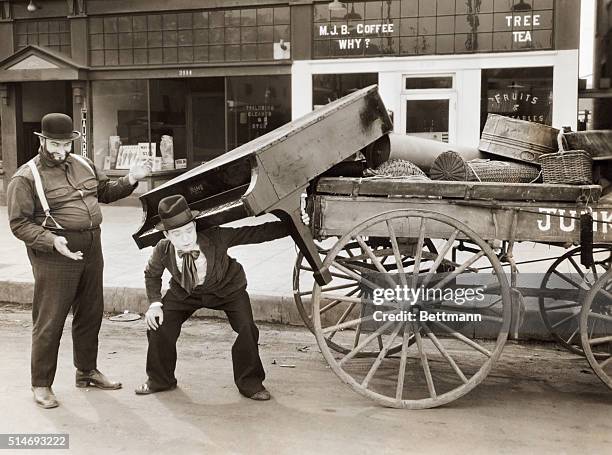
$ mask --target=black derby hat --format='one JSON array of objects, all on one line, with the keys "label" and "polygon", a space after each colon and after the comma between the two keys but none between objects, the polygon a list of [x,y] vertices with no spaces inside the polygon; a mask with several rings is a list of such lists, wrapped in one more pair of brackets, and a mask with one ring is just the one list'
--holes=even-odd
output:
[{"label": "black derby hat", "polygon": [[73,126],[72,119],[67,115],[60,113],[49,113],[44,116],[41,121],[41,127],[42,131],[41,133],[35,132],[34,134],[44,138],[52,140],[71,141],[78,139],[81,135],[80,132],[73,130]]},{"label": "black derby hat", "polygon": [[158,214],[161,221],[156,224],[155,228],[160,231],[165,231],[181,227],[194,220],[200,212],[194,210],[190,210],[186,199],[181,195],[173,195],[163,198],[158,205]]}]

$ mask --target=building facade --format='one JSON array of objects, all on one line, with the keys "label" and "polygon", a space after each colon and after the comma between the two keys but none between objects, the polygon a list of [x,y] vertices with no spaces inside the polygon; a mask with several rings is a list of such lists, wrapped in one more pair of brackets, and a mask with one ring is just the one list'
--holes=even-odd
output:
[{"label": "building facade", "polygon": [[579,2],[568,0],[391,0],[345,2],[343,10],[330,10],[328,1],[296,0],[126,0],[12,0],[0,2],[0,104],[4,185],[17,168],[37,153],[36,136],[41,116],[53,110],[70,114],[84,137],[76,147],[115,177],[124,174],[131,161],[142,154],[157,156],[154,175],[140,192],[236,147],[353,90],[376,83],[387,107],[393,114],[395,132],[476,146],[486,115],[493,112],[551,125],[577,127]]}]

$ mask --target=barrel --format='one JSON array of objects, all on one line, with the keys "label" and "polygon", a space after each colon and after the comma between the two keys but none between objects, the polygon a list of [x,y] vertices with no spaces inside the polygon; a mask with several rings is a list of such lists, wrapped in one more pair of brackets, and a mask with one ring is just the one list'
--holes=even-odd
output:
[{"label": "barrel", "polygon": [[483,152],[529,163],[537,164],[539,156],[549,153],[553,153],[558,150],[557,143],[558,130],[549,126],[537,123],[515,119],[495,114],[489,114],[481,138],[478,149]]}]

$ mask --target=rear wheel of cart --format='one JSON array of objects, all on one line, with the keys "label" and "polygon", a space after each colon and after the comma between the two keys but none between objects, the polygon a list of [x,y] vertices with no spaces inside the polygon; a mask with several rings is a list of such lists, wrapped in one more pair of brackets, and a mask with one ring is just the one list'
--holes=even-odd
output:
[{"label": "rear wheel of cart", "polygon": [[595,283],[585,299],[580,316],[580,333],[584,353],[593,369],[598,376],[608,387],[612,389],[612,270],[610,270]]},{"label": "rear wheel of cart", "polygon": [[[333,281],[323,288],[315,283],[313,287],[313,318],[314,332],[323,355],[336,375],[357,392],[385,406],[412,409],[431,408],[451,402],[469,392],[485,378],[500,355],[508,335],[511,313],[510,287],[499,260],[487,242],[465,225],[445,215],[423,210],[397,210],[378,215],[361,223],[337,241],[327,254],[322,267],[333,273]],[[321,309],[336,301],[340,301],[351,310],[341,322],[322,317]],[[326,290],[348,279],[357,280],[362,293],[361,297],[340,295]],[[479,250],[468,254],[457,261],[452,260],[453,246],[460,240],[466,240],[478,246]],[[349,352],[334,352],[326,342],[331,333],[342,339],[341,346],[352,345]],[[382,252],[371,247],[372,238],[384,239],[387,246],[385,265],[380,259]],[[359,244],[358,261],[342,254],[347,244]],[[375,358],[358,356],[364,351],[371,350],[373,345],[379,352]],[[435,253],[429,252],[425,246],[426,235],[435,245]],[[398,344],[402,347],[397,355],[391,355],[390,349]],[[483,267],[494,272],[477,273]]]},{"label": "rear wheel of cart", "polygon": [[539,296],[539,302],[540,312],[543,322],[550,333],[560,345],[574,353],[584,355],[580,339],[580,313],[585,297],[599,277],[612,267],[612,245],[606,244],[594,244],[593,249],[594,262],[592,267],[585,267],[580,263],[581,247],[575,248],[566,252],[556,260],[548,269],[543,279],[540,287],[543,292],[556,292],[555,296]]}]

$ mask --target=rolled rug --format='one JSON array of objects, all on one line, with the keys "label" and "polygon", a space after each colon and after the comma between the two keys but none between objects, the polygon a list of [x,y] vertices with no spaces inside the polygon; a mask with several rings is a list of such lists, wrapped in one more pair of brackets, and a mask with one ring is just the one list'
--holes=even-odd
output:
[{"label": "rolled rug", "polygon": [[448,151],[437,157],[432,166],[430,173],[430,178],[434,180],[459,181],[473,181],[490,182],[513,183],[534,183],[540,180],[541,175],[539,167],[533,165],[506,161],[499,161],[483,159],[479,159],[467,161],[457,153],[452,151]]}]

